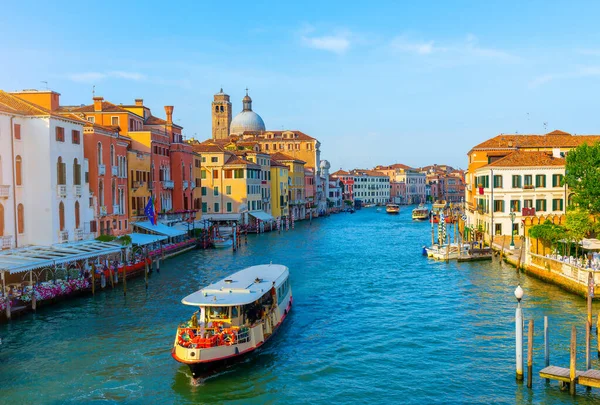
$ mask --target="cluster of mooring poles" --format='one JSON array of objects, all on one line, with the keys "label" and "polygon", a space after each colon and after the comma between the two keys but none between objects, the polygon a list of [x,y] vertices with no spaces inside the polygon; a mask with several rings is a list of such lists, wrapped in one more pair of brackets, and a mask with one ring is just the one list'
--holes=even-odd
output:
[{"label": "cluster of mooring poles", "polygon": [[[569,389],[571,395],[576,395],[576,384],[584,386],[589,390],[593,388],[600,388],[600,370],[591,369],[591,354],[592,310],[592,299],[594,295],[594,286],[593,277],[590,272],[588,281],[587,314],[585,333],[585,370],[577,370],[577,335],[576,326],[572,325],[570,343],[570,359],[568,368],[550,365],[549,335],[549,328],[548,317],[544,315],[544,368],[539,371],[539,376],[547,381],[553,380],[558,381],[561,390]],[[517,301],[517,305],[515,317],[516,337],[516,378],[519,382],[524,380],[523,362],[523,347],[524,321],[521,303],[524,293],[523,289],[519,285],[514,292]],[[527,387],[532,389],[533,369],[533,354],[534,320],[530,318],[528,322],[527,337]],[[598,332],[600,328],[600,313],[599,311],[596,328],[597,354],[600,359],[600,337]]]}]

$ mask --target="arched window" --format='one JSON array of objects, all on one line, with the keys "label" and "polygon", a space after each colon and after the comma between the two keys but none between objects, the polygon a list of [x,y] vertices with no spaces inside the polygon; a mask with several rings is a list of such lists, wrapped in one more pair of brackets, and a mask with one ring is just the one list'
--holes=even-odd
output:
[{"label": "arched window", "polygon": [[22,235],[25,231],[24,226],[24,208],[23,204],[19,204],[17,208],[18,228],[18,233]]},{"label": "arched window", "polygon": [[110,162],[111,166],[115,166],[115,152],[114,145],[111,145],[110,148]]},{"label": "arched window", "polygon": [[112,204],[113,206],[116,205],[116,184],[114,178],[112,181],[111,192]]},{"label": "arched window", "polygon": [[81,166],[78,162],[78,158],[75,158],[73,164],[73,184],[76,185],[81,185]]},{"label": "arched window", "polygon": [[66,185],[66,167],[64,163],[62,161],[62,157],[59,157],[57,163],[57,184],[62,185]]},{"label": "arched window", "polygon": [[0,202],[0,236],[4,236],[4,208],[2,204]]},{"label": "arched window", "polygon": [[80,206],[78,201],[76,201],[75,204],[75,228],[78,229],[80,228]]},{"label": "arched window", "polygon": [[59,227],[60,231],[64,231],[65,227],[65,218],[64,205],[62,201],[59,204]]},{"label": "arched window", "polygon": [[102,145],[99,141],[98,143],[97,150],[97,160],[99,165],[103,163],[102,152]]},{"label": "arched window", "polygon": [[16,185],[22,185],[22,159],[20,156],[16,156],[15,161],[16,182]]}]

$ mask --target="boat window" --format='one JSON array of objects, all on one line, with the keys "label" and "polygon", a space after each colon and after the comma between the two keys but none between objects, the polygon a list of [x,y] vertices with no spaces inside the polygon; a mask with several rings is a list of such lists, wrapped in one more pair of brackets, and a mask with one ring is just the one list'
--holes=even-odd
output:
[{"label": "boat window", "polygon": [[238,316],[238,308],[239,307],[235,306],[233,307],[232,308],[232,316],[230,317],[234,318],[237,318]]},{"label": "boat window", "polygon": [[208,309],[209,317],[212,319],[227,319],[229,314],[229,307],[211,307]]}]

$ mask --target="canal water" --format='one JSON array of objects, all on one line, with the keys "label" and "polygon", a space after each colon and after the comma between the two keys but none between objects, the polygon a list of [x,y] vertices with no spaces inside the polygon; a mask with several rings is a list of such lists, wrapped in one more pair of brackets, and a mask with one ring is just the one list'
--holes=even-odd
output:
[{"label": "canal water", "polygon": [[[153,404],[220,403],[255,404],[313,404],[378,402],[413,404],[446,403],[588,404],[600,402],[600,391],[579,390],[575,400],[554,384],[546,385],[536,374],[543,365],[543,315],[550,317],[551,363],[567,367],[570,327],[578,325],[579,365],[584,366],[584,344],[585,300],[515,272],[513,266],[497,263],[438,263],[421,256],[421,248],[431,240],[429,223],[412,223],[408,206],[396,217],[373,208],[297,224],[293,231],[249,236],[247,245],[237,252],[212,250],[191,252],[163,263],[160,274],[153,273],[147,292],[143,280],[129,280],[127,297],[118,289],[48,307],[0,328],[0,402],[5,404],[115,402]],[[286,264],[290,269],[295,306],[280,331],[261,352],[200,382],[193,383],[188,368],[174,361],[169,354],[177,324],[191,316],[192,309],[179,304],[183,296],[246,266],[269,262]],[[519,282],[525,290],[524,315],[536,321],[533,391],[514,381],[514,289]],[[594,351],[594,366],[600,367]]]}]

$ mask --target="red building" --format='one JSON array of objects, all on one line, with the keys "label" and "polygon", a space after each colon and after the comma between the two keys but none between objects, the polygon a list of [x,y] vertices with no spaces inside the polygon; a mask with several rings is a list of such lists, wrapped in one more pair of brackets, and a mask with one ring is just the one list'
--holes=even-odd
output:
[{"label": "red building", "polygon": [[331,177],[341,180],[344,186],[343,195],[343,199],[346,200],[354,201],[354,190],[353,192],[354,184],[354,176],[348,172],[341,169],[331,174]]}]

